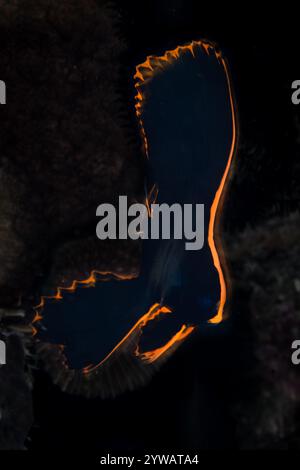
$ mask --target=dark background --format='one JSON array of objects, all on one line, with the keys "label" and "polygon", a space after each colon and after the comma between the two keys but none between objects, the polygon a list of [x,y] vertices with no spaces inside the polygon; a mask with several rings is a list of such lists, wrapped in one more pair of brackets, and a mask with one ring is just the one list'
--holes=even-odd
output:
[{"label": "dark background", "polygon": [[[262,12],[262,4],[218,4],[198,1],[172,1],[153,0],[144,2],[126,1],[115,2],[119,13],[121,35],[125,38],[128,48],[124,58],[124,75],[123,92],[128,98],[128,106],[132,103],[133,95],[132,75],[135,65],[142,62],[147,54],[157,54],[194,39],[206,38],[217,43],[228,60],[233,82],[239,120],[239,143],[236,174],[225,210],[224,229],[231,238],[247,226],[256,227],[272,216],[282,217],[296,208],[298,204],[299,159],[297,138],[298,108],[291,104],[291,82],[299,77],[297,16],[292,5],[284,4],[268,6],[268,12]],[[248,371],[256,366],[251,347],[252,335],[241,306],[247,303],[247,296],[233,292],[232,319],[211,337],[202,337],[201,332],[181,348],[176,354],[159,372],[147,387],[112,400],[88,400],[64,394],[55,387],[45,373],[37,372],[35,376],[34,398],[35,422],[28,447],[34,450],[46,448],[82,448],[97,449],[97,453],[120,451],[127,454],[155,449],[162,452],[167,449],[186,450],[190,448],[235,448],[243,446],[236,424],[235,408],[241,397],[250,396],[255,386],[249,380]],[[267,446],[281,447],[278,442]]]}]

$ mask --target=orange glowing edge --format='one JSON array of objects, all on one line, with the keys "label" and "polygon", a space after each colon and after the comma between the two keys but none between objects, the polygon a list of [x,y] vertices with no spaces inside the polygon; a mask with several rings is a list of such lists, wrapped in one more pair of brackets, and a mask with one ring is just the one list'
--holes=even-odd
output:
[{"label": "orange glowing edge", "polygon": [[162,315],[173,313],[172,310],[166,306],[162,306],[157,302],[150,307],[149,311],[140,318],[133,327],[115,347],[102,361],[95,366],[93,365],[88,366],[83,369],[83,374],[88,374],[95,370],[107,361],[113,354],[116,351],[130,338],[134,338],[135,346],[134,355],[138,358],[145,362],[150,363],[154,362],[172,349],[174,349],[196,328],[192,326],[182,325],[181,329],[163,346],[147,352],[140,352],[138,342],[143,330],[149,323]]},{"label": "orange glowing edge", "polygon": [[[208,322],[212,324],[218,324],[223,320],[227,294],[227,288],[223,271],[215,240],[216,221],[221,200],[225,193],[225,188],[235,150],[237,133],[233,93],[226,61],[212,43],[200,40],[188,44],[166,52],[163,56],[148,56],[145,62],[138,65],[134,76],[136,93],[135,100],[135,109],[140,128],[145,154],[149,158],[149,147],[142,119],[142,110],[145,99],[142,88],[153,76],[167,65],[179,58],[181,54],[190,52],[195,58],[194,48],[200,47],[209,55],[213,53],[225,71],[229,95],[232,119],[232,142],[225,170],[211,206],[208,233],[208,242],[214,265],[218,273],[220,288],[220,298],[216,315]],[[35,308],[36,313],[33,324],[43,319],[41,313],[47,299],[62,300],[64,291],[73,293],[79,286],[94,287],[97,281],[97,275],[102,276],[104,281],[106,276],[121,280],[133,279],[136,275],[122,275],[110,272],[93,271],[87,279],[81,280],[74,280],[69,287],[58,287],[55,296],[42,296],[39,304]],[[143,329],[148,323],[164,314],[172,313],[168,307],[155,303],[150,308],[148,312],[141,317],[124,337],[106,357],[99,364],[86,367],[81,371],[85,374],[89,374],[103,364],[131,337],[140,337]],[[195,330],[194,326],[182,325],[179,331],[163,346],[148,352],[140,352],[137,341],[134,355],[143,361],[149,363],[153,363],[175,350]],[[157,195],[157,191],[154,185],[146,199],[146,206],[150,207],[149,200]],[[38,332],[32,324],[34,335]]]},{"label": "orange glowing edge", "polygon": [[165,52],[164,56],[148,56],[144,62],[136,67],[135,81],[136,95],[136,101],[135,108],[138,119],[145,152],[148,159],[149,155],[149,146],[142,119],[142,111],[145,98],[142,88],[155,74],[160,72],[164,67],[180,57],[181,54],[190,53],[195,59],[195,48],[200,47],[207,55],[214,54],[225,72],[229,96],[232,121],[232,140],[228,160],[219,186],[216,192],[210,211],[210,215],[208,233],[208,243],[212,256],[214,265],[218,273],[220,288],[220,298],[217,313],[208,322],[212,324],[218,324],[224,319],[224,312],[227,296],[227,288],[219,254],[217,250],[215,238],[215,231],[217,214],[222,199],[225,195],[225,187],[235,151],[237,136],[235,112],[233,94],[228,67],[226,61],[222,56],[221,52],[216,50],[215,45],[208,41],[201,40],[199,41],[193,41],[190,43]]}]

